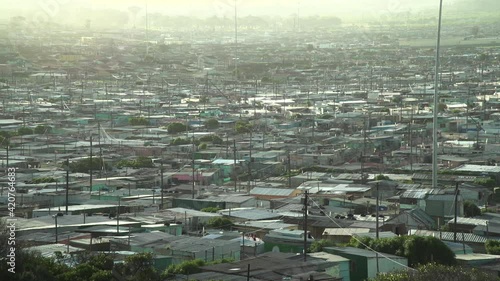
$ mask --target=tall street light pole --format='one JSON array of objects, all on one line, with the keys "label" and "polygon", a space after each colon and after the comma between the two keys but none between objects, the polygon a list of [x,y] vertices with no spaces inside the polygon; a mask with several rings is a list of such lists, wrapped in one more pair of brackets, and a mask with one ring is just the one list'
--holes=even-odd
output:
[{"label": "tall street light pole", "polygon": [[432,187],[437,189],[437,173],[438,167],[437,160],[438,142],[437,138],[438,122],[438,107],[439,97],[438,99],[439,91],[439,68],[440,48],[442,11],[443,0],[440,0],[439,10],[438,25],[437,37],[436,52],[435,62],[434,93],[434,98],[433,121],[433,144],[432,148],[433,152],[432,163]]},{"label": "tall street light pole", "polygon": [[58,217],[60,217],[64,215],[64,214],[60,212],[52,216],[55,220],[55,243],[58,243]]}]

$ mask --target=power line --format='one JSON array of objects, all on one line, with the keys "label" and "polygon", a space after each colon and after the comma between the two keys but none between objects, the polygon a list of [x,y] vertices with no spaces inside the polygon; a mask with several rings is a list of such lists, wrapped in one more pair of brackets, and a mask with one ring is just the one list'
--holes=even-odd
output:
[{"label": "power line", "polygon": [[[356,241],[362,245],[367,249],[384,258],[407,269],[416,271],[416,269],[410,267],[395,260],[390,258],[386,255],[373,249],[364,243],[357,237],[352,233],[351,233],[344,228],[340,225],[329,215],[325,213],[325,217],[326,215],[336,226],[356,240]],[[320,205],[315,202],[314,199],[310,198],[311,201],[320,209]],[[379,220],[378,216],[376,219]]]}]

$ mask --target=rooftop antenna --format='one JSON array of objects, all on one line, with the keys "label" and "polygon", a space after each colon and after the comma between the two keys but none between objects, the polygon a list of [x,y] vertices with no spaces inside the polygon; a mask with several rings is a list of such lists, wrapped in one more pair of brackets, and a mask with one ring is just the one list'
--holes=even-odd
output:
[{"label": "rooftop antenna", "polygon": [[437,153],[438,149],[437,146],[438,142],[437,138],[438,122],[438,110],[439,78],[439,66],[440,48],[441,26],[442,12],[442,8],[443,0],[440,0],[439,10],[438,25],[437,37],[436,52],[435,62],[434,93],[434,98],[433,121],[433,145],[432,150],[433,148],[432,171],[432,188],[438,188],[437,177],[437,171],[438,167],[437,162]]}]

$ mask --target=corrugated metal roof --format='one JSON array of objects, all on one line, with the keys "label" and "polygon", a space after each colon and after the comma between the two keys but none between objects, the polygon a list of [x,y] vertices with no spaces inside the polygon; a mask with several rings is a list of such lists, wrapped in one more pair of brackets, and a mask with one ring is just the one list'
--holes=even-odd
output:
[{"label": "corrugated metal roof", "polygon": [[[432,195],[427,198],[428,201],[454,201],[455,199],[455,195],[447,194],[434,194],[436,195]],[[457,201],[462,201],[462,197],[460,196],[459,195]]]},{"label": "corrugated metal roof", "polygon": [[[415,230],[413,229],[409,231],[409,235],[426,236],[432,236],[440,239],[446,241],[453,241],[454,239],[454,233],[452,232],[444,232],[425,230]],[[485,237],[481,236],[471,233],[463,233],[463,241],[465,242],[478,243],[485,243],[488,239]],[[462,240],[462,233],[457,233],[457,240],[461,242]]]},{"label": "corrugated metal roof", "polygon": [[166,210],[176,213],[179,213],[183,215],[185,214],[186,215],[192,217],[217,217],[221,214],[204,212],[185,208],[177,207],[175,208],[170,208]]},{"label": "corrugated metal roof", "polygon": [[415,217],[417,219],[423,223],[425,223],[429,228],[433,228],[434,227],[436,223],[433,218],[428,215],[425,211],[417,207],[417,208],[410,210],[409,213]]},{"label": "corrugated metal roof", "polygon": [[456,171],[462,171],[477,172],[496,173],[500,173],[500,166],[496,166],[478,165],[469,164],[465,164],[461,166],[454,169]]},{"label": "corrugated metal roof", "polygon": [[280,214],[275,212],[271,212],[270,210],[254,209],[247,208],[247,209],[226,210],[220,211],[221,214],[233,217],[245,219],[250,220],[259,220],[272,219],[277,218],[282,216]]},{"label": "corrugated metal roof", "polygon": [[[361,256],[371,258],[376,258],[377,256],[375,252],[370,250],[351,247],[325,247],[325,252],[329,253],[338,254],[342,256],[342,253],[353,255]],[[408,260],[404,257],[402,257],[390,254],[384,253],[384,257],[380,256],[378,256],[379,259],[384,260],[388,257],[394,260],[398,260],[400,262],[403,260]]]},{"label": "corrugated metal roof", "polygon": [[[398,236],[392,232],[379,232],[379,238],[390,238]],[[375,239],[376,237],[376,232],[370,232],[368,233],[360,233],[356,234],[356,236],[361,237],[367,237]]]},{"label": "corrugated metal roof", "polygon": [[253,196],[237,195],[231,195],[223,196],[225,195],[221,195],[219,196],[215,196],[204,199],[201,201],[210,201],[223,202],[238,203],[242,203],[252,199],[254,199],[254,197]]},{"label": "corrugated metal roof", "polygon": [[236,223],[237,226],[241,226],[250,227],[261,229],[286,229],[295,228],[298,226],[295,224],[291,224],[285,223],[281,220],[262,220],[260,221],[250,221],[243,223]]},{"label": "corrugated metal roof", "polygon": [[[488,220],[471,218],[459,217],[457,217],[457,224],[477,225],[485,226],[488,225]],[[451,223],[454,224],[454,219],[452,219],[447,223]]]},{"label": "corrugated metal roof", "polygon": [[340,236],[351,235],[356,234],[367,233],[371,230],[368,228],[326,228],[323,233],[324,237],[325,235],[332,236]]},{"label": "corrugated metal roof", "polygon": [[398,187],[398,189],[402,189],[407,190],[417,189],[421,187],[423,185],[419,184],[399,184]]},{"label": "corrugated metal roof", "polygon": [[418,199],[423,199],[434,190],[432,189],[418,189],[414,190],[408,190],[402,193],[401,198]]},{"label": "corrugated metal roof", "polygon": [[290,196],[294,191],[294,189],[275,188],[255,187],[250,192],[251,195],[259,195],[278,196]]},{"label": "corrugated metal roof", "polygon": [[239,248],[239,244],[237,241],[214,239],[205,239],[197,237],[183,237],[183,239],[176,240],[170,242],[169,247],[173,250],[177,250],[187,252],[201,252],[206,250],[210,250],[214,247],[221,246],[225,247],[232,246]]}]

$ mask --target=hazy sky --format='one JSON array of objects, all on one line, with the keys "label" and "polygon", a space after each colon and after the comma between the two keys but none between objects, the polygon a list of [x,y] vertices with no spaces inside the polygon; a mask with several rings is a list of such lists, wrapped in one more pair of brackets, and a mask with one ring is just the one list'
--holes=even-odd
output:
[{"label": "hazy sky", "polygon": [[[396,13],[410,10],[414,11],[424,7],[438,6],[438,0],[321,0],[236,0],[239,15],[277,15],[286,16],[299,12],[301,16],[316,15],[326,15],[345,16],[363,13]],[[125,10],[131,6],[145,7],[147,2],[149,12],[159,12],[171,15],[218,16],[228,16],[234,14],[234,0],[0,0],[0,10],[12,10],[16,11],[21,9],[38,10],[51,9],[56,12],[59,4],[61,7],[76,6],[82,6],[93,9],[110,8]]]}]

